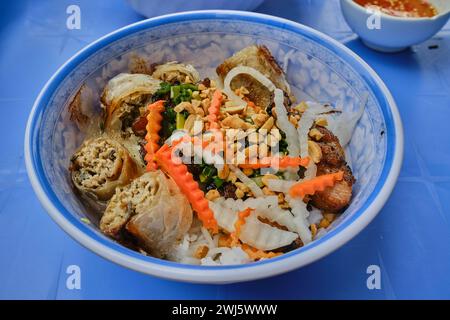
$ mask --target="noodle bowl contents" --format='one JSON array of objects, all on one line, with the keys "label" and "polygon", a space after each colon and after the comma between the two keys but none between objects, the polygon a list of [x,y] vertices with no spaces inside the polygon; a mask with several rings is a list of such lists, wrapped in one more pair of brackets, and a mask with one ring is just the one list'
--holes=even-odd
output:
[{"label": "noodle bowl contents", "polygon": [[[176,62],[168,62],[137,73],[121,73],[109,80],[101,95],[102,116],[92,119],[96,130],[86,129],[86,138],[71,158],[69,170],[74,190],[86,205],[95,203],[100,231],[122,244],[143,254],[187,264],[210,265],[242,264],[272,258],[306,245],[319,237],[350,204],[355,180],[344,151],[364,110],[365,100],[356,112],[348,114],[329,105],[308,101],[297,101],[282,70],[267,47],[253,45],[234,54],[217,67],[216,73],[203,78],[192,65]],[[71,102],[72,110],[76,110],[79,99]]]},{"label": "noodle bowl contents", "polygon": [[438,15],[437,9],[431,4],[425,0],[354,0],[355,2],[364,7],[369,8],[373,8],[381,11],[386,14],[394,16],[415,18],[428,17],[432,17]]}]

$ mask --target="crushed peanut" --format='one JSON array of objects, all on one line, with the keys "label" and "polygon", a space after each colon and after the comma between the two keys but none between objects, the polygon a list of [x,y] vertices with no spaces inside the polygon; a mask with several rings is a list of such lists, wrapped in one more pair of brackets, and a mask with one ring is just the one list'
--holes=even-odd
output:
[{"label": "crushed peanut", "polygon": [[201,245],[197,247],[195,252],[194,255],[195,258],[200,259],[204,258],[207,254],[209,250],[208,246],[204,245]]},{"label": "crushed peanut", "polygon": [[308,153],[311,158],[314,162],[315,163],[319,163],[322,158],[322,151],[320,147],[316,142],[309,140],[308,141]]},{"label": "crushed peanut", "polygon": [[289,203],[285,202],[281,203],[283,204],[279,204],[279,207],[282,209],[290,209]]},{"label": "crushed peanut", "polygon": [[267,181],[272,180],[274,179],[277,180],[279,179],[279,177],[273,174],[268,174],[264,175],[261,179],[262,183],[266,186],[268,186],[269,182]]},{"label": "crushed peanut", "polygon": [[196,109],[200,107],[201,107],[201,101],[199,100],[191,100],[191,104],[194,109]]},{"label": "crushed peanut", "polygon": [[228,182],[232,182],[233,184],[237,181],[237,177],[234,172],[229,172],[227,179]]},{"label": "crushed peanut", "polygon": [[320,139],[324,136],[323,135],[317,128],[314,128],[310,130],[309,135],[309,136],[317,141],[322,140]]},{"label": "crushed peanut", "polygon": [[224,107],[223,112],[225,112],[231,115],[238,114],[239,114],[243,113],[246,107],[244,106],[236,106],[230,105],[232,106],[227,106],[228,101],[225,105],[225,109]]},{"label": "crushed peanut", "polygon": [[219,238],[218,242],[218,246],[221,247],[231,247],[232,240],[230,236],[226,235],[221,235]]},{"label": "crushed peanut", "polygon": [[241,182],[236,182],[235,185],[237,188],[241,190],[245,193],[249,192],[250,190],[248,186]]},{"label": "crushed peanut", "polygon": [[251,116],[251,118],[254,123],[257,127],[260,127],[264,125],[269,118],[268,114],[260,113],[259,114],[255,114]]},{"label": "crushed peanut", "polygon": [[265,196],[266,195],[275,195],[275,192],[274,192],[267,187],[264,187],[262,190]]},{"label": "crushed peanut", "polygon": [[291,123],[292,124],[293,124],[296,128],[298,124],[298,120],[295,116],[291,115],[289,116],[289,120]]},{"label": "crushed peanut", "polygon": [[208,200],[212,201],[220,197],[220,194],[218,190],[217,189],[214,189],[210,190],[206,193],[205,198]]},{"label": "crushed peanut", "polygon": [[210,108],[210,103],[211,103],[209,98],[206,98],[202,100],[201,103],[203,109],[205,113],[205,115],[208,111],[209,106]]},{"label": "crushed peanut", "polygon": [[189,102],[181,102],[181,103],[174,107],[174,111],[178,113],[183,111],[185,110],[189,112],[190,114],[194,114],[195,112],[195,111],[191,103]]},{"label": "crushed peanut", "polygon": [[245,193],[240,189],[236,189],[235,194],[238,199],[242,199],[245,195]]},{"label": "crushed peanut", "polygon": [[317,228],[316,224],[311,224],[310,226],[312,237],[313,238],[316,236],[317,232]]},{"label": "crushed peanut", "polygon": [[261,126],[261,129],[264,129],[269,131],[274,126],[275,120],[273,117],[269,117],[265,123]]},{"label": "crushed peanut", "polygon": [[199,117],[204,117],[205,115],[204,110],[200,107],[196,108],[195,109],[195,114],[201,116]]},{"label": "crushed peanut", "polygon": [[237,129],[241,129],[246,128],[246,123],[237,115],[227,116],[223,121],[222,119],[222,125],[229,128]]},{"label": "crushed peanut", "polygon": [[302,101],[302,102],[295,106],[294,109],[301,113],[305,112],[307,110],[308,106],[306,103],[307,102]]},{"label": "crushed peanut", "polygon": [[285,203],[285,198],[283,193],[278,193],[278,204],[282,204]]},{"label": "crushed peanut", "polygon": [[198,91],[193,91],[192,94],[192,98],[196,100],[200,100],[200,92]]},{"label": "crushed peanut", "polygon": [[319,226],[322,228],[327,228],[330,224],[330,222],[326,219],[324,218],[320,221]]},{"label": "crushed peanut", "polygon": [[324,127],[328,126],[328,122],[326,118],[318,118],[315,122],[316,125]]}]

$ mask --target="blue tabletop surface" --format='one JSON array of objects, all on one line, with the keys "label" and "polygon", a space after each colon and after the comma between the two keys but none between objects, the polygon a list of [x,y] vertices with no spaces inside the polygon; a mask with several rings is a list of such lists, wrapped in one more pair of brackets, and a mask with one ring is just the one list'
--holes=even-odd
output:
[{"label": "blue tabletop surface", "polygon": [[[268,0],[255,11],[284,17],[316,28],[343,42],[370,64],[386,83],[397,102],[405,128],[405,157],[400,177],[391,197],[376,219],[355,238],[331,255],[304,268],[273,278],[241,284],[223,285],[196,285],[163,280],[128,270],[103,259],[81,246],[62,231],[48,216],[37,199],[28,180],[24,164],[23,143],[26,121],[34,100],[46,81],[61,64],[81,48],[102,35],[143,18],[130,9],[124,1],[0,1],[0,151],[0,298],[55,299],[101,298],[148,299],[246,299],[250,298],[311,299],[345,299],[352,298],[371,299],[450,298],[450,134],[448,130],[450,122],[450,28],[449,24],[434,38],[405,52],[388,55],[375,52],[365,47],[350,30],[343,20],[337,0]],[[79,4],[82,15],[82,30],[67,30],[66,25],[66,8],[71,4]],[[381,272],[381,290],[368,290],[366,283],[368,276],[366,270],[369,265],[379,265]],[[81,290],[69,290],[66,285],[67,269],[71,265],[78,265],[81,270]]]}]

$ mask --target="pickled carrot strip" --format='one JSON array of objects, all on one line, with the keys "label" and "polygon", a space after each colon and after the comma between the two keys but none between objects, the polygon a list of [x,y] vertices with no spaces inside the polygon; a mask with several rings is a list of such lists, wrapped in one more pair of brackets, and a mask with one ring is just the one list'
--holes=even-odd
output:
[{"label": "pickled carrot strip", "polygon": [[339,172],[329,174],[321,175],[309,180],[300,182],[292,186],[289,190],[289,194],[293,197],[298,197],[302,198],[306,195],[313,195],[317,192],[322,191],[327,187],[330,187],[334,185],[336,181],[342,180],[344,175],[343,171],[337,171]]},{"label": "pickled carrot strip", "polygon": [[202,222],[204,227],[210,230],[214,233],[218,233],[218,226],[213,213],[209,207],[208,202],[204,196],[204,194],[199,187],[198,183],[194,180],[192,175],[188,170],[186,165],[182,163],[175,163],[172,159],[172,149],[165,143],[155,154],[154,159],[161,169],[171,177],[178,186],[183,194],[186,196],[194,211],[196,211],[198,217]]},{"label": "pickled carrot strip", "polygon": [[240,167],[244,169],[246,168],[257,169],[262,168],[273,167],[277,166],[279,168],[295,167],[298,166],[307,167],[309,163],[310,159],[308,157],[304,158],[296,157],[282,156],[284,157],[266,157],[261,159],[256,163],[253,164],[249,163],[239,164],[239,168]]},{"label": "pickled carrot strip", "polygon": [[220,107],[222,103],[223,97],[221,91],[218,89],[216,89],[213,95],[211,103],[209,108],[208,109],[208,114],[207,118],[209,122],[209,129],[219,129],[220,127],[218,123],[218,119],[220,111]]},{"label": "pickled carrot strip", "polygon": [[235,223],[235,231],[230,235],[232,240],[231,243],[231,247],[238,245],[239,241],[240,231],[241,233],[241,227],[245,224],[245,220],[250,214],[254,210],[250,208],[246,208],[246,209],[240,212],[238,212],[238,218],[236,222]]},{"label": "pickled carrot strip", "polygon": [[144,148],[146,150],[146,154],[144,158],[147,163],[147,171],[153,171],[157,169],[157,166],[153,158],[155,153],[159,148],[159,143],[158,145],[160,139],[159,132],[162,128],[161,123],[163,119],[162,113],[164,110],[164,100],[159,100],[147,106],[149,112],[147,116],[146,134],[145,139],[147,142]]}]

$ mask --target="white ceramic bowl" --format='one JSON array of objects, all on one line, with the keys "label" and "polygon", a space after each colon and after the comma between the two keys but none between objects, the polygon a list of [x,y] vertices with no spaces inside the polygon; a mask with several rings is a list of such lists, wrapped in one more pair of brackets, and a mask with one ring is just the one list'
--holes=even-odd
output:
[{"label": "white ceramic bowl", "polygon": [[[160,277],[191,282],[214,283],[226,283],[251,280],[279,274],[308,264],[328,254],[350,240],[372,220],[385,203],[393,188],[400,170],[403,152],[403,135],[401,121],[395,104],[387,88],[371,68],[355,54],[338,42],[312,29],[290,21],[265,15],[235,11],[201,11],[168,15],[139,22],[116,31],[87,46],[66,62],[53,76],[42,90],[32,109],[27,126],[25,141],[25,154],[27,170],[34,189],[42,204],[58,225],[83,245],[100,255],[125,267]],[[98,101],[100,92],[108,80],[121,71],[126,71],[130,57],[137,53],[146,57],[153,63],[177,60],[194,64],[203,76],[213,74],[216,66],[234,52],[254,43],[266,45],[287,70],[288,79],[298,97],[312,97],[320,101],[329,101],[349,112],[356,111],[363,96],[368,95],[368,103],[347,150],[356,180],[352,204],[321,238],[303,247],[276,258],[246,265],[213,267],[184,265],[142,255],[126,248],[103,235],[95,225],[83,223],[87,210],[72,190],[67,168],[71,156],[84,137],[69,118],[67,104],[83,83],[90,87],[93,101]]]},{"label": "white ceramic bowl", "polygon": [[348,24],[355,33],[359,35],[362,41],[369,47],[376,50],[384,52],[394,52],[401,51],[412,45],[420,43],[430,38],[438,32],[446,23],[450,16],[450,1],[446,0],[427,0],[431,3],[435,5],[438,10],[439,14],[431,18],[408,18],[392,16],[382,13],[378,13],[379,21],[379,28],[376,26],[376,18],[372,12],[368,12],[365,8],[359,5],[352,0],[340,0],[342,12]]}]

